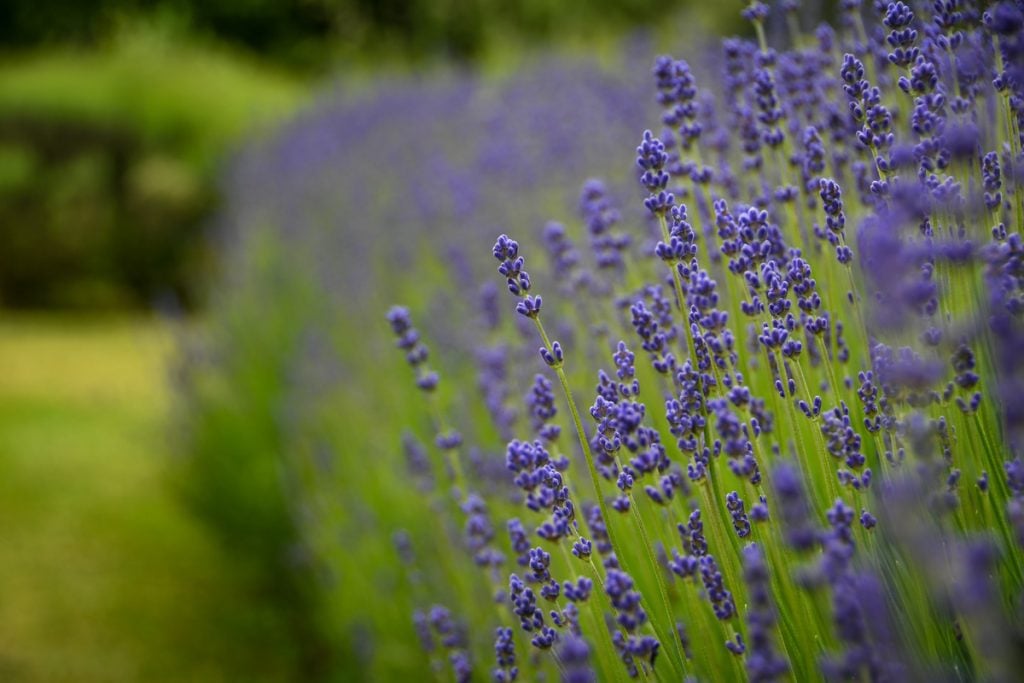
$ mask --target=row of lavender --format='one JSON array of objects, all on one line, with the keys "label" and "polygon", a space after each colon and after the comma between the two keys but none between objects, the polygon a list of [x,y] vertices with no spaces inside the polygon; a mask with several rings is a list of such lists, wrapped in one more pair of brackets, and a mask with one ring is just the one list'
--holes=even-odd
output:
[{"label": "row of lavender", "polygon": [[[422,392],[421,413],[404,407],[428,448],[406,436],[407,473],[392,476],[418,488],[418,508],[434,524],[398,532],[394,539],[423,650],[421,664],[440,679],[617,680],[627,676],[662,679],[1011,680],[1019,674],[1024,633],[1024,462],[1020,458],[1024,397],[1021,252],[1024,97],[1024,9],[1011,1],[983,8],[963,0],[903,4],[845,0],[839,26],[801,35],[796,2],[780,4],[792,28],[785,52],[769,48],[762,26],[771,10],[759,1],[745,9],[759,42],[724,41],[720,90],[699,87],[686,61],[658,58],[652,80],[664,128],[644,133],[636,150],[643,219],[625,220],[601,182],[587,182],[580,198],[582,225],[547,224],[541,243],[500,236],[492,248],[502,286],[482,289],[480,309],[442,326],[477,332],[480,402],[465,400],[473,380],[450,357],[433,360],[408,308],[393,307],[387,317]],[[495,441],[504,445],[503,462],[494,462]]]},{"label": "row of lavender", "polygon": [[[310,667],[348,680],[414,678],[425,664],[409,613],[427,598],[417,586],[446,583],[440,565],[426,566],[412,582],[396,557],[390,536],[401,527],[424,548],[445,547],[458,535],[436,522],[419,477],[405,474],[400,436],[406,426],[426,430],[420,397],[410,394],[405,368],[396,364],[380,311],[397,298],[414,305],[446,368],[445,396],[459,376],[472,386],[474,352],[487,328],[465,314],[490,270],[475,255],[488,249],[496,232],[536,224],[572,203],[581,177],[599,171],[630,187],[634,132],[658,114],[646,80],[630,78],[646,71],[652,47],[639,40],[600,67],[592,61],[539,55],[508,76],[486,78],[468,73],[384,79],[364,86],[339,85],[271,138],[255,142],[240,155],[227,175],[224,244],[227,279],[216,293],[209,322],[188,345],[181,383],[188,494],[227,544],[267,572],[267,595],[279,595],[302,635],[298,642]],[[481,404],[462,427],[467,440],[482,447],[464,455],[500,471],[504,443]]]}]

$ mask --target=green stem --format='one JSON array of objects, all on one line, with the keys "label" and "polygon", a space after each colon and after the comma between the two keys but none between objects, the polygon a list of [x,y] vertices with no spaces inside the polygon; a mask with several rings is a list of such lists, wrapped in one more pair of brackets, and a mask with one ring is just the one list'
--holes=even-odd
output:
[{"label": "green stem", "polygon": [[[607,513],[607,507],[601,491],[600,482],[591,449],[574,399],[562,363],[557,363],[554,367],[570,410],[579,441],[585,457],[599,507],[613,547],[625,548],[617,542],[611,518]],[[653,557],[653,549],[650,545],[641,519],[640,523],[645,553],[654,570],[655,579],[659,584],[663,605],[667,611],[670,626],[672,619],[672,614],[665,595],[663,580],[658,572],[657,564]],[[677,641],[656,626],[659,638],[664,642],[672,642],[674,646],[665,648],[670,655],[669,659],[677,676],[682,675],[684,657],[680,651],[681,647]],[[552,345],[538,315],[533,319],[546,348],[551,353]],[[626,566],[626,558],[620,555],[620,559]]]}]

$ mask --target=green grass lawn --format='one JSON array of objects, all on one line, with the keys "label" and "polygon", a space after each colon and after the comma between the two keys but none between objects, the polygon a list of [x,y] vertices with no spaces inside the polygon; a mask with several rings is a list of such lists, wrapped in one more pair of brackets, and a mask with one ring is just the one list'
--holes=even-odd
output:
[{"label": "green grass lawn", "polygon": [[172,446],[167,418],[171,407],[165,376],[174,345],[169,327],[151,320],[89,319],[0,315],[0,681],[265,681],[290,679],[290,661],[274,644],[286,640],[280,619],[248,594],[239,569],[179,503],[171,488]]}]

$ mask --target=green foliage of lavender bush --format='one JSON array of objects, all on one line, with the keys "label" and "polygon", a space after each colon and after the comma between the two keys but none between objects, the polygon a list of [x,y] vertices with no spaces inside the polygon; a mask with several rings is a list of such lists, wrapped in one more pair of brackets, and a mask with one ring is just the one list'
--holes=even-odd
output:
[{"label": "green foliage of lavender bush", "polygon": [[[266,494],[291,516],[272,552],[294,556],[312,593],[335,676],[374,680],[622,680],[1013,680],[1021,669],[1024,473],[1020,450],[1021,252],[1020,125],[1024,14],[1010,2],[984,13],[969,3],[864,8],[851,1],[838,28],[800,34],[795,3],[782,3],[790,32],[769,38],[761,2],[745,9],[759,42],[728,40],[710,76],[668,57],[656,60],[651,93],[662,107],[660,134],[633,128],[640,196],[587,181],[577,214],[556,201],[567,173],[599,151],[585,178],[622,153],[596,148],[617,141],[619,118],[602,121],[580,99],[567,137],[545,106],[520,112],[514,80],[492,110],[475,88],[381,90],[381,108],[348,104],[316,112],[274,143],[235,179],[240,188],[276,187],[273,197],[238,193],[235,276],[212,339],[187,374],[189,388],[224,387],[190,416],[190,430],[232,402],[264,432],[254,439],[228,428],[208,430],[223,473],[236,461],[242,493],[210,509],[227,519]],[[544,104],[583,81],[546,74],[524,88],[546,84]],[[459,124],[466,112],[483,112],[484,137]],[[403,301],[386,314],[401,353],[384,341],[384,301]],[[541,117],[529,136],[513,134],[533,111]],[[500,266],[481,287],[488,248]],[[537,231],[545,215],[563,219]]]}]

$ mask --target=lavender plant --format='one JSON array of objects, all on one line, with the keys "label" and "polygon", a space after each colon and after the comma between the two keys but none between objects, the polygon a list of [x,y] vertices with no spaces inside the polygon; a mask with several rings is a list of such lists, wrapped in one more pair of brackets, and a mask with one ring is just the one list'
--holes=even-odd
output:
[{"label": "lavender plant", "polygon": [[[393,309],[388,318],[414,372],[406,386],[423,388],[421,438],[434,440],[433,484],[426,497],[442,526],[405,562],[416,577],[419,610],[441,600],[466,626],[443,667],[431,639],[421,663],[441,679],[560,680],[1015,680],[1024,668],[1024,441],[1022,202],[1024,87],[1024,10],[1017,4],[938,0],[932,3],[843,2],[840,26],[802,35],[795,2],[745,8],[758,42],[724,41],[720,91],[701,83],[688,63],[667,56],[655,59],[649,91],[663,111],[659,124],[636,137],[637,212],[618,206],[597,180],[583,185],[579,218],[548,225],[540,238],[499,236],[492,249],[506,305],[488,288],[485,310],[453,324],[477,332],[485,363],[479,383],[491,430],[479,429],[469,391],[437,401],[438,380],[405,309]],[[764,25],[774,11],[785,12],[789,46],[772,48]],[[440,535],[445,549],[427,554]]]},{"label": "lavender plant", "polygon": [[[469,73],[384,79],[364,88],[329,88],[315,106],[285,127],[243,149],[226,174],[227,201],[223,216],[226,274],[206,323],[189,342],[178,379],[183,396],[180,434],[186,450],[184,481],[190,501],[223,541],[261,573],[263,590],[285,609],[307,669],[346,679],[390,680],[422,676],[424,659],[410,612],[443,603],[474,634],[494,626],[455,610],[458,602],[486,602],[495,586],[509,581],[481,573],[476,582],[459,578],[454,559],[425,556],[461,537],[470,516],[475,516],[473,538],[486,537],[478,512],[467,513],[435,492],[449,486],[448,465],[433,455],[433,415],[464,435],[458,461],[488,513],[505,556],[505,499],[513,494],[504,465],[505,444],[513,438],[531,436],[520,428],[534,413],[521,399],[533,386],[519,383],[519,346],[505,339],[503,299],[488,265],[470,258],[477,242],[489,248],[493,230],[537,223],[575,199],[585,172],[615,173],[616,152],[628,153],[633,133],[655,109],[645,96],[646,82],[627,78],[643,64],[627,54],[628,68],[546,56],[506,76],[485,78]],[[408,366],[393,363],[389,325],[379,325],[381,306],[404,300],[431,356],[424,363],[440,375],[434,392],[406,391]],[[484,399],[454,414],[450,403],[460,388],[479,388]],[[631,179],[605,183],[605,220],[616,221],[610,197],[622,196]],[[454,589],[449,598],[426,589],[441,583]],[[439,649],[432,660],[448,666]],[[635,54],[652,52],[637,42]]]}]

